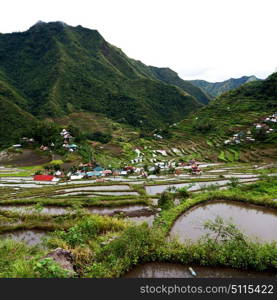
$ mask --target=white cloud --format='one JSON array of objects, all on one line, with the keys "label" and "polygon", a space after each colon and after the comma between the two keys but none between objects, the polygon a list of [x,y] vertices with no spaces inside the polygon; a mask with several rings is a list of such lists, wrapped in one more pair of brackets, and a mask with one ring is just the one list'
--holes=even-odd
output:
[{"label": "white cloud", "polygon": [[162,67],[169,67],[175,70],[185,79],[193,79],[198,78],[213,81],[223,80],[228,78],[254,74],[263,78],[275,70],[276,65],[277,41],[276,36],[277,20],[276,16],[277,6],[277,0],[131,0],[74,0],[50,0],[46,1],[28,0],[10,0],[1,3],[0,20],[0,32],[22,31],[27,29],[39,20],[48,21],[60,20],[74,26],[79,25],[93,29],[98,29],[106,40],[122,49],[129,56],[142,61],[147,64]]}]

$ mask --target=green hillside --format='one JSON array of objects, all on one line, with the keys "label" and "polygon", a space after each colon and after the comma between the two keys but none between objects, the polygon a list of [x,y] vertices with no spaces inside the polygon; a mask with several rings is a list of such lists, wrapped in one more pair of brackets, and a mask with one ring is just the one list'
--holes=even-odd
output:
[{"label": "green hillside", "polygon": [[225,136],[233,132],[234,128],[241,128],[248,125],[252,122],[258,121],[258,119],[271,113],[275,113],[277,109],[277,73],[274,73],[265,80],[263,81],[256,81],[246,84],[235,90],[228,92],[217,98],[208,105],[192,115],[191,117],[180,123],[182,128],[186,128],[186,132],[188,131],[194,134],[197,133],[206,135],[216,134],[221,136]]},{"label": "green hillside", "polygon": [[211,99],[212,98],[199,88],[192,84],[188,81],[186,81],[180,78],[177,73],[172,70],[168,68],[159,68],[151,66],[148,68],[150,68],[156,78],[168,84],[177,86],[196,98],[197,100],[203,104],[208,104],[208,103]]},{"label": "green hillside", "polygon": [[37,122],[34,117],[28,113],[24,111],[18,106],[10,101],[9,98],[16,100],[16,98],[13,98],[13,92],[8,90],[4,89],[4,94],[10,93],[10,95],[2,96],[3,88],[0,81],[0,112],[1,110],[0,127],[1,131],[0,138],[0,146],[9,146],[11,142],[15,142],[32,126]]},{"label": "green hillside", "polygon": [[25,32],[0,35],[0,70],[8,82],[12,82],[14,87],[27,100],[15,102],[23,109],[40,118],[51,117],[57,117],[78,111],[86,111],[102,113],[118,122],[122,122],[149,130],[166,125],[180,120],[185,116],[201,107],[200,103],[193,96],[174,86],[163,83],[155,78],[149,68],[140,62],[130,59],[119,49],[109,44],[97,31],[84,28],[80,26],[72,27],[59,22],[47,23],[40,22]]},{"label": "green hillside", "polygon": [[216,97],[226,92],[237,88],[246,83],[253,81],[260,80],[255,76],[243,76],[243,77],[235,79],[236,78],[232,78],[222,82],[215,82],[215,83],[204,81],[206,80],[191,80],[190,83],[199,88],[200,88],[209,95],[213,96],[211,97]]},{"label": "green hillside", "polygon": [[[277,139],[277,128],[274,122],[270,126],[274,131],[269,134],[262,131],[255,131],[255,124],[262,122],[263,119],[277,112],[277,74],[276,72],[263,81],[254,81],[246,84],[233,91],[230,91],[218,97],[213,101],[181,122],[178,123],[176,128],[171,129],[172,135],[170,143],[182,148],[192,155],[197,155],[198,159],[229,161],[239,160],[244,161],[249,161],[270,160],[277,157],[276,145]],[[238,144],[234,143],[226,146],[225,141],[230,139],[236,134],[240,133],[244,135],[251,130],[250,138],[255,138],[254,142],[242,142]]]}]

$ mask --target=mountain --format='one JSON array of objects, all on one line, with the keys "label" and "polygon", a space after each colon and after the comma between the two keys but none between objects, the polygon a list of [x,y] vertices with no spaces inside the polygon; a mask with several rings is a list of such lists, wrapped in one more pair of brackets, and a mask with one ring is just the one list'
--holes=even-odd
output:
[{"label": "mountain", "polygon": [[[171,140],[167,142],[171,144],[187,153],[188,157],[194,157],[201,161],[202,160],[231,162],[238,161],[246,162],[255,161],[266,161],[270,162],[277,158],[277,151],[276,147],[277,137],[277,124],[273,123],[268,127],[274,131],[269,133],[262,130],[260,131],[255,129],[257,123],[261,123],[266,118],[277,112],[277,73],[273,73],[267,79],[249,82],[234,90],[225,93],[219,96],[202,108],[177,124],[176,128],[171,128]],[[234,138],[238,134],[242,137],[242,141],[238,143],[225,144],[226,141]],[[246,138],[255,138],[250,143]]]},{"label": "mountain", "polygon": [[208,104],[211,99],[211,96],[207,94],[202,90],[191,83],[180,78],[177,73],[169,68],[159,68],[151,66],[149,66],[149,67],[156,79],[163,81],[164,83],[177,86],[183,90],[187,92],[194,97],[200,102],[203,104]]},{"label": "mountain", "polygon": [[243,85],[236,89],[225,93],[214,100],[187,119],[181,123],[181,126],[185,132],[191,132],[193,135],[198,134],[207,136],[210,135],[216,135],[224,137],[233,132],[235,128],[239,129],[258,121],[260,117],[264,117],[269,114],[276,113],[277,109],[277,73],[274,73],[264,80],[253,81]]},{"label": "mountain", "polygon": [[[80,26],[72,27],[61,22],[53,22],[49,23],[39,22],[33,26],[27,31],[8,34],[0,34],[0,77],[2,84],[8,86],[16,96],[8,100],[22,110],[40,119],[48,117],[58,117],[79,111],[103,113],[109,118],[148,130],[164,126],[168,123],[172,123],[180,120],[190,113],[200,108],[202,104],[196,99],[197,88],[191,94],[186,89],[175,86],[157,78],[151,67],[147,66],[140,62],[129,58],[118,48],[110,44],[101,36],[97,30],[91,30]],[[0,93],[0,99],[3,100],[3,94]],[[198,89],[198,94],[202,94]]]},{"label": "mountain", "polygon": [[248,82],[260,80],[256,76],[252,75],[253,76],[244,76],[240,78],[234,79],[236,78],[231,78],[225,81],[221,82],[216,82],[214,83],[208,82],[204,80],[191,80],[190,83],[199,88],[200,88],[209,95],[213,96],[211,97],[216,97],[228,91],[235,89]]}]

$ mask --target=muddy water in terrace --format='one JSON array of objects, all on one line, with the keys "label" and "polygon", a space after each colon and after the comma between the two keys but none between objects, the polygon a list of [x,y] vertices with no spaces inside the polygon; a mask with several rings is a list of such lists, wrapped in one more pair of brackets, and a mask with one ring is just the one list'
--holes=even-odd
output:
[{"label": "muddy water in terrace", "polygon": [[155,215],[150,215],[152,216],[145,216],[133,217],[129,217],[129,220],[132,221],[137,224],[141,224],[145,222],[151,227],[152,227],[155,217]]},{"label": "muddy water in terrace", "polygon": [[25,242],[26,244],[31,246],[39,244],[42,242],[42,237],[46,236],[47,234],[46,232],[39,230],[18,230],[16,231],[10,232],[2,234],[0,236],[1,239],[9,238],[20,242]]},{"label": "muddy water in terrace", "polygon": [[[193,277],[188,268],[191,267],[185,265],[169,263],[147,263],[136,267],[122,277],[129,278],[191,278]],[[264,272],[246,271],[229,268],[212,267],[192,266],[197,275],[196,277],[209,278],[243,278],[247,277],[251,278],[260,277],[276,277],[277,275],[273,273],[268,272]]]},{"label": "muddy water in terrace", "polygon": [[[156,185],[150,186],[146,186],[145,188],[147,193],[151,195],[153,195],[164,192],[168,187],[174,187],[179,188],[192,186],[187,190],[191,191],[198,190],[202,188],[203,187],[207,187],[212,185],[216,185],[216,184],[220,186],[228,184],[231,181],[229,180],[221,180],[220,181],[216,181],[196,182],[179,184]],[[247,178],[239,180],[239,182],[252,181],[258,180],[255,178]]]},{"label": "muddy water in terrace", "polygon": [[0,184],[0,187],[13,187],[28,188],[38,188],[43,187],[43,185],[33,184],[10,184],[6,183],[8,184]]},{"label": "muddy water in terrace", "polygon": [[124,212],[140,210],[140,209],[147,208],[147,206],[139,205],[131,205],[129,206],[109,207],[97,208],[91,207],[87,207],[87,211],[88,209],[90,213],[104,215],[109,215],[115,212],[116,211],[124,211]]},{"label": "muddy water in terrace", "polygon": [[68,197],[76,195],[80,195],[88,197],[95,197],[104,195],[105,196],[120,196],[127,195],[138,196],[140,195],[136,192],[131,192],[133,191],[127,192],[104,192],[82,191],[84,192],[80,191],[78,192],[66,193],[64,194],[54,195],[51,197]]},{"label": "muddy water in terrace", "polygon": [[110,196],[122,196],[127,195],[138,196],[140,195],[136,192],[129,191],[131,192],[98,192],[93,194],[101,196],[103,195]]},{"label": "muddy water in terrace", "polygon": [[103,191],[108,190],[106,191],[116,190],[120,191],[121,190],[130,190],[130,187],[127,185],[116,185],[106,186],[102,185],[104,186],[96,186],[82,187],[66,189],[62,190],[65,192],[85,191]]},{"label": "muddy water in terrace", "polygon": [[181,242],[189,239],[195,241],[205,234],[209,233],[209,231],[203,228],[203,224],[208,220],[215,220],[216,216],[222,217],[225,221],[229,221],[234,224],[244,233],[250,238],[254,240],[256,236],[261,241],[265,241],[270,242],[277,239],[277,210],[241,203],[222,201],[217,201],[213,202],[210,202],[196,206],[189,210],[176,220],[170,232],[170,237],[178,237]]},{"label": "muddy water in terrace", "polygon": [[24,206],[18,206],[6,205],[4,206],[0,206],[0,210],[9,211],[20,212],[28,214],[33,214],[35,213],[53,215],[60,215],[65,214],[70,212],[71,211],[67,209],[62,207],[58,207],[52,206],[44,207],[41,209],[37,210],[33,207],[28,205]]}]

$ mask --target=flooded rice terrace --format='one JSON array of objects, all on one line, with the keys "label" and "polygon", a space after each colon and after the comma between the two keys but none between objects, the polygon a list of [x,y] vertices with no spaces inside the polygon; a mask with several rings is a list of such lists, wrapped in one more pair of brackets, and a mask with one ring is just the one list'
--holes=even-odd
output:
[{"label": "flooded rice terrace", "polygon": [[115,191],[113,190],[121,191],[130,190],[130,189],[129,185],[106,185],[107,186],[103,185],[99,186],[92,186],[80,187],[76,188],[64,189],[63,191],[67,193],[71,192],[80,191]]},{"label": "flooded rice terrace", "polygon": [[[0,167],[0,187],[6,188],[8,187],[20,190],[45,187],[46,189],[48,185],[53,185],[53,191],[49,197],[58,201],[62,200],[54,197],[60,197],[81,196],[85,197],[116,196],[130,196],[130,200],[140,196],[140,192],[128,184],[145,184],[145,190],[148,195],[157,195],[163,192],[169,187],[177,187],[175,188],[187,187],[189,191],[197,191],[209,186],[216,185],[221,189],[229,183],[231,177],[237,177],[242,184],[258,180],[259,175],[253,174],[239,173],[236,167],[225,168],[219,164],[201,164],[201,168],[210,167],[216,167],[216,169],[206,171],[200,176],[194,176],[184,173],[175,176],[171,174],[165,175],[150,175],[147,179],[136,176],[122,177],[109,177],[105,178],[105,183],[97,184],[98,181],[93,179],[87,180],[80,180],[64,182],[45,182],[33,181],[33,177],[29,176],[16,176],[12,174],[18,172],[20,169]],[[208,232],[202,228],[203,223],[209,219],[215,219],[217,215],[227,220],[232,216],[232,222],[236,225],[251,238],[257,237],[262,241],[268,241],[277,240],[277,234],[274,228],[277,228],[277,213],[272,209],[268,209],[251,205],[222,201],[216,201],[216,202],[203,204],[193,208],[178,218],[172,228],[170,234],[171,237],[178,236],[181,242],[190,239],[194,241]],[[128,205],[123,206],[101,207],[83,207],[92,214],[107,215],[112,216],[121,212],[125,218],[137,224],[145,222],[152,227],[156,215],[156,211],[149,212],[149,207],[145,205]],[[0,206],[0,211],[11,211],[29,214],[38,213],[52,215],[60,215],[67,214],[74,211],[69,207],[64,207],[51,205],[38,208],[28,205],[9,205]],[[39,243],[40,239],[45,233],[34,230],[22,230],[7,234],[2,234],[1,237],[9,236],[17,240],[22,240],[30,244],[34,244]],[[161,185],[151,185],[151,181],[166,181]],[[193,178],[194,182],[174,183],[174,181],[184,180],[188,181]],[[152,199],[152,205],[157,206],[158,199]],[[4,174],[12,175],[5,178]],[[185,170],[191,167],[184,167]],[[82,184],[87,186],[79,186]]]},{"label": "flooded rice terrace", "polygon": [[[155,195],[163,192],[170,187],[180,188],[184,187],[188,188],[189,191],[194,191],[199,190],[203,188],[215,185],[222,186],[226,185],[231,182],[229,181],[231,180],[220,180],[216,181],[205,181],[201,182],[183,183],[175,184],[155,185],[149,185],[145,187],[147,193],[151,195]],[[239,182],[257,181],[257,177],[253,176],[250,178],[244,178],[239,180]]]},{"label": "flooded rice terrace", "polygon": [[128,206],[109,207],[97,207],[99,208],[92,207],[88,207],[87,209],[90,213],[102,215],[110,215],[116,212],[117,211],[128,212],[135,211],[148,208],[147,206],[143,205],[130,205]]},{"label": "flooded rice terrace", "polygon": [[[103,207],[83,207],[84,209],[93,214],[106,215],[113,215],[121,212],[125,213],[127,217],[132,218],[132,220],[143,221],[148,221],[148,219],[154,218],[154,211],[147,206],[143,205],[131,205],[127,206],[123,206]],[[31,214],[61,215],[66,214],[75,211],[70,207],[48,206],[40,207],[42,208],[37,208],[33,206],[27,205],[4,205],[0,207],[0,211],[10,211],[18,213]]]},{"label": "flooded rice terrace", "polygon": [[0,235],[0,239],[12,239],[19,242],[23,242],[30,246],[41,244],[42,240],[43,237],[47,236],[47,232],[41,230],[37,230],[33,229],[34,230],[17,230],[12,232],[8,232]]},{"label": "flooded rice terrace", "polygon": [[82,191],[83,190],[76,192],[65,193],[54,195],[52,196],[55,197],[61,197],[78,196],[78,195],[83,196],[89,197],[96,196],[138,196],[140,195],[136,192],[131,191],[129,192],[123,192],[125,191],[119,192],[115,191],[111,192],[98,192]]},{"label": "flooded rice terrace", "polygon": [[65,214],[70,212],[70,209],[69,209],[62,207],[54,206],[50,206],[39,208],[35,208],[34,206],[24,205],[15,205],[17,206],[11,205],[7,205],[3,206],[0,206],[0,212],[1,210],[6,211],[10,211],[20,213],[31,214],[40,213],[38,214],[56,215],[60,215]]},{"label": "flooded rice terrace", "polygon": [[153,214],[154,215],[146,216],[130,217],[129,218],[130,220],[136,224],[141,224],[145,222],[151,227],[153,226],[153,223],[155,219],[155,215]]},{"label": "flooded rice terrace", "polygon": [[180,264],[168,263],[163,263],[153,262],[151,263],[144,264],[136,267],[132,270],[124,275],[123,277],[128,278],[191,278],[195,277],[204,278],[245,278],[268,277],[276,277],[277,274],[269,272],[261,272],[249,271],[237,270],[232,268],[210,267],[196,266],[192,266],[197,276],[193,276],[189,270],[189,266],[184,265]]},{"label": "flooded rice terrace", "polygon": [[204,223],[209,220],[214,220],[218,216],[222,217],[226,221],[234,224],[251,239],[255,239],[256,236],[260,241],[269,242],[277,240],[277,210],[268,208],[246,204],[227,201],[217,201],[213,202],[210,202],[193,207],[178,218],[174,224],[170,232],[170,237],[177,237],[182,242],[189,240],[195,241],[206,234],[210,232],[202,227]]}]

